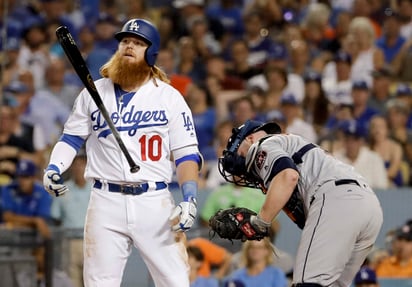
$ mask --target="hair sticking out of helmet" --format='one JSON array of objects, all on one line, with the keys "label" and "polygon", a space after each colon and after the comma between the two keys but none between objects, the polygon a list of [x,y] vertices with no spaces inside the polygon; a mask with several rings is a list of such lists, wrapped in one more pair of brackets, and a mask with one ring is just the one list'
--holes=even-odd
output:
[{"label": "hair sticking out of helmet", "polygon": [[132,19],[125,23],[120,32],[115,33],[115,38],[119,41],[121,41],[123,37],[132,35],[133,36],[137,36],[143,38],[147,42],[149,46],[145,52],[145,60],[147,64],[151,67],[155,65],[156,60],[160,47],[160,36],[158,31],[156,27],[150,22],[146,20],[142,19]]},{"label": "hair sticking out of helmet", "polygon": [[218,166],[220,174],[224,177],[226,181],[242,186],[257,188],[261,188],[263,191],[261,182],[247,170],[244,157],[237,154],[237,151],[242,141],[249,135],[255,132],[262,130],[269,134],[277,134],[281,133],[281,128],[276,123],[272,122],[265,123],[251,120],[249,120],[239,127],[233,129],[232,134],[228,141],[227,147],[223,152],[223,156],[219,158],[219,164]]}]

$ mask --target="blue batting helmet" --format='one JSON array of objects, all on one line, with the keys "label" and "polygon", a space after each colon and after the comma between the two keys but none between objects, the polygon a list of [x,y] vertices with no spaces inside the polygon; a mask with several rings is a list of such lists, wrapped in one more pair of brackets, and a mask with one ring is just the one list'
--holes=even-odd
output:
[{"label": "blue batting helmet", "polygon": [[138,36],[144,39],[149,45],[145,52],[145,60],[149,66],[154,66],[159,51],[160,43],[160,36],[158,31],[156,27],[150,22],[146,20],[142,19],[132,19],[125,23],[120,32],[115,33],[115,38],[120,42],[124,36],[131,35]]}]

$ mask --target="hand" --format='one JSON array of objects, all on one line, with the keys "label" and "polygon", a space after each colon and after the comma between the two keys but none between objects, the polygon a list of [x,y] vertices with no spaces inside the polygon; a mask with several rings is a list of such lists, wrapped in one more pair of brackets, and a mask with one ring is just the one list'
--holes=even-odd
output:
[{"label": "hand", "polygon": [[257,215],[252,215],[250,218],[250,220],[251,224],[256,231],[260,233],[265,234],[269,233],[269,228],[270,230],[271,224],[268,222],[266,222],[263,220]]},{"label": "hand", "polygon": [[51,233],[49,228],[46,222],[43,218],[39,217],[35,217],[34,219],[34,223],[35,227],[42,237],[46,239],[50,239],[51,237]]},{"label": "hand", "polygon": [[170,221],[175,223],[177,218],[179,221],[171,227],[173,231],[184,232],[190,229],[194,223],[197,211],[197,206],[195,198],[191,198],[187,201],[185,201],[181,202],[178,206],[177,205],[172,213],[172,214],[169,218]]},{"label": "hand", "polygon": [[67,186],[63,184],[63,180],[60,174],[60,173],[55,170],[49,169],[51,170],[46,170],[46,171],[43,177],[43,183],[44,187],[48,193],[56,197],[64,195],[67,190],[68,190]]}]

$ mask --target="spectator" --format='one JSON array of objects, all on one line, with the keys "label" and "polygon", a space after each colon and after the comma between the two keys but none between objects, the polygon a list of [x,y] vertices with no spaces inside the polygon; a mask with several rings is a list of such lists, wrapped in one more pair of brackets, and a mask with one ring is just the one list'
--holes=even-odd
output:
[{"label": "spectator", "polygon": [[164,48],[159,51],[157,58],[156,63],[168,76],[170,80],[170,84],[180,92],[184,96],[186,96],[187,90],[191,83],[192,83],[192,79],[186,75],[178,74],[176,70],[176,66],[175,55],[174,51],[170,48]]},{"label": "spectator", "polygon": [[45,70],[47,66],[50,59],[47,44],[47,33],[45,25],[42,21],[38,20],[33,23],[26,23],[26,27],[23,32],[23,36],[24,44],[20,49],[18,59],[18,63],[19,67],[23,70],[28,70],[32,73],[33,77],[33,83],[35,90],[43,87],[45,83]]},{"label": "spectator", "polygon": [[237,38],[241,37],[244,32],[244,29],[242,19],[242,9],[241,5],[239,1],[231,0],[219,0],[214,2],[210,3],[206,9],[206,13],[207,17],[218,20],[222,25],[224,30],[224,34],[222,40],[224,41],[231,38]]},{"label": "spectator", "polygon": [[358,271],[359,272],[355,275],[354,282],[355,287],[379,287],[379,284],[377,279],[376,272],[372,269],[368,267],[364,266]]},{"label": "spectator", "polygon": [[[228,140],[232,134],[232,130],[234,126],[231,120],[226,120],[218,123],[215,129],[215,143],[214,143],[216,155],[216,160],[211,162],[205,162],[205,170],[207,170],[207,175],[203,179],[207,181],[203,184],[206,189],[211,191],[226,183],[225,179],[220,175],[218,168],[218,161],[217,159],[223,155],[223,151],[226,147]],[[200,183],[199,186],[203,186]]]},{"label": "spectator", "polygon": [[353,113],[353,108],[352,104],[343,103],[339,104],[334,105],[327,123],[323,134],[318,141],[320,146],[329,152],[334,153],[338,151],[344,147],[343,143],[344,141],[344,135],[342,130],[340,126],[348,121],[354,120]]},{"label": "spectator", "polygon": [[[50,217],[51,198],[40,183],[38,183],[36,177],[38,173],[37,167],[32,161],[26,160],[22,160],[18,162],[16,170],[17,179],[11,183],[2,188],[3,218],[5,223],[9,226],[16,228],[26,227],[27,228],[34,228],[45,241],[52,236],[48,224]],[[34,254],[37,265],[37,279],[43,282],[45,273],[44,247],[39,247],[34,249]]]},{"label": "spectator", "polygon": [[204,60],[197,53],[196,47],[193,38],[189,37],[190,36],[180,37],[178,44],[178,50],[179,52],[178,57],[178,61],[176,71],[177,73],[185,75],[191,78],[194,83],[201,83],[206,76],[206,72],[204,68]]},{"label": "spectator", "polygon": [[412,35],[412,4],[410,0],[398,0],[397,3],[397,12],[399,13],[399,17],[401,24],[401,35],[406,39],[410,39]]},{"label": "spectator", "polygon": [[312,69],[311,64],[311,59],[310,50],[308,44],[305,40],[295,40],[291,41],[289,49],[290,61],[289,68],[288,66],[288,71],[301,76],[302,77],[306,73]]},{"label": "spectator", "polygon": [[377,267],[376,272],[379,278],[412,278],[412,228],[411,224],[405,224],[396,230],[393,245],[393,254],[387,258],[383,259]]},{"label": "spectator", "polygon": [[377,152],[381,157],[384,161],[387,172],[389,187],[400,187],[404,185],[404,180],[402,172],[402,167],[403,153],[401,145],[389,137],[389,133],[388,126],[385,116],[377,115],[372,118],[370,122],[369,133],[369,143],[371,150]]},{"label": "spectator", "polygon": [[329,117],[330,108],[329,101],[326,96],[325,92],[322,87],[322,81],[321,74],[314,71],[311,71],[304,75],[305,85],[305,96],[302,103],[303,116],[303,120],[312,125],[317,135],[321,136],[324,130],[325,125]]},{"label": "spectator", "polygon": [[412,46],[412,39],[408,38],[406,39],[408,39],[403,45],[397,54],[394,58],[391,64],[391,66],[397,79],[403,82],[408,82],[412,81]]},{"label": "spectator", "polygon": [[188,24],[189,26],[189,35],[193,40],[196,50],[196,51],[200,58],[205,59],[213,55],[219,55],[221,52],[221,47],[220,43],[209,30],[207,18],[203,15],[198,15],[200,16],[192,17]]},{"label": "spectator", "polygon": [[96,41],[96,37],[97,37],[95,28],[91,25],[85,25],[79,29],[79,48],[82,55],[83,56],[93,78],[95,81],[101,77],[99,73],[100,67],[109,60],[112,54],[106,49],[98,47]]},{"label": "spectator", "polygon": [[351,92],[353,103],[353,115],[359,125],[363,126],[363,129],[367,130],[370,120],[374,115],[378,114],[378,111],[368,105],[369,100],[370,96],[370,89],[366,81],[357,81],[353,82],[352,87],[352,94]]},{"label": "spectator", "polygon": [[401,144],[403,151],[404,157],[404,161],[407,162],[407,169],[405,172],[405,179],[409,186],[411,178],[412,154],[412,131],[408,129],[407,124],[408,119],[410,111],[408,107],[402,102],[398,99],[394,99],[390,100],[387,104],[386,116],[388,123],[390,133],[390,137],[396,141]]},{"label": "spectator", "polygon": [[[398,83],[395,93],[395,98],[403,103],[409,110],[410,112],[412,109],[412,90],[409,84],[403,83]],[[409,116],[407,124],[408,129],[412,130],[412,113],[409,113]]]},{"label": "spectator", "polygon": [[[16,128],[20,125],[16,108],[17,103],[13,96],[5,95],[3,101],[2,105],[0,105],[0,186],[11,182],[15,178],[16,164],[20,158],[35,160],[40,163],[44,155],[40,153],[38,158],[37,158],[33,144],[33,139],[27,138],[23,136],[19,136],[15,134]],[[32,129],[32,125],[25,126],[25,130]]]},{"label": "spectator", "polygon": [[372,70],[381,68],[384,63],[384,56],[382,50],[375,45],[375,32],[370,19],[366,17],[355,17],[351,22],[349,32],[349,36],[354,37],[356,46],[352,56],[353,61],[351,73],[351,77],[352,81],[364,80],[370,88],[372,82],[372,78],[370,74]]},{"label": "spectator", "polygon": [[284,272],[279,268],[272,266],[273,257],[272,253],[273,251],[273,247],[268,239],[258,241],[247,241],[243,243],[242,248],[241,268],[233,272],[228,276],[227,280],[238,280],[244,283],[245,287],[253,287],[257,286],[262,287],[287,287],[288,283]]},{"label": "spectator", "polygon": [[352,84],[350,77],[352,61],[351,55],[343,50],[337,52],[334,58],[334,60],[327,64],[323,72],[322,86],[325,91],[330,102],[334,104],[343,103],[343,102],[348,103],[352,102],[351,95]]},{"label": "spectator", "polygon": [[[243,36],[249,48],[249,53],[248,62],[252,67],[263,68],[268,59],[269,53],[270,48],[274,45],[274,41],[269,38],[267,34],[267,23],[264,22],[263,16],[261,11],[257,10],[252,10],[246,12],[243,17],[243,21],[245,29],[245,32]],[[266,30],[266,34],[261,32]]]},{"label": "spectator", "polygon": [[75,85],[71,84],[65,82],[66,68],[66,61],[60,58],[56,58],[51,60],[45,71],[46,82],[44,87],[42,91],[48,92],[60,101],[70,110],[72,109],[75,100],[77,96],[80,91],[80,87]]},{"label": "spectator", "polygon": [[384,14],[383,27],[383,35],[379,38],[378,38],[376,42],[376,46],[382,49],[384,56],[385,64],[391,64],[396,55],[400,50],[403,45],[406,41],[406,38],[403,37],[400,32],[401,27],[401,23],[400,16],[397,12],[391,9],[386,9]]},{"label": "spectator", "polygon": [[255,67],[251,66],[248,61],[249,49],[247,43],[243,39],[239,39],[232,42],[230,46],[231,55],[230,64],[230,69],[228,69],[228,74],[232,76],[237,77],[241,79],[246,83],[252,77],[262,73],[262,69]]},{"label": "spectator", "polygon": [[8,86],[13,80],[17,78],[20,70],[20,66],[18,62],[18,58],[21,45],[21,39],[18,37],[8,37],[6,45],[4,45],[3,57],[4,61],[4,66],[2,82],[3,86]]},{"label": "spectator", "polygon": [[70,177],[66,184],[71,191],[63,197],[53,198],[51,209],[51,216],[56,223],[64,228],[65,234],[68,238],[68,250],[69,254],[68,263],[68,273],[75,287],[83,287],[83,231],[87,208],[89,200],[92,183],[84,178],[84,174],[87,160],[85,153],[80,152],[75,158],[70,169]]},{"label": "spectator", "polygon": [[208,277],[213,276],[219,280],[226,276],[230,266],[232,255],[232,253],[220,246],[214,243],[209,240],[202,237],[196,237],[188,241],[188,247],[193,246],[199,248],[204,255],[204,259],[201,265],[198,270],[198,276]]},{"label": "spectator", "polygon": [[259,113],[258,112],[253,101],[251,97],[247,96],[245,96],[238,99],[237,99],[230,103],[231,118],[233,121],[234,126],[239,126],[247,120],[250,119],[258,119],[263,117],[263,114]]},{"label": "spectator", "polygon": [[190,287],[218,287],[219,283],[217,279],[211,276],[209,277],[199,276],[199,270],[201,267],[204,260],[204,255],[201,249],[195,246],[188,246],[187,248],[188,260],[190,268],[189,281],[190,279]]},{"label": "spectator", "polygon": [[101,12],[99,16],[95,25],[95,47],[100,50],[104,50],[108,53],[112,54],[116,52],[118,43],[116,39],[115,40],[114,35],[119,29],[119,23],[115,17],[107,13]]},{"label": "spectator", "polygon": [[276,67],[276,66],[269,65],[265,67],[264,74],[266,81],[268,84],[268,88],[265,94],[265,100],[263,105],[264,109],[263,112],[268,113],[274,110],[279,110],[280,106],[281,96],[286,92],[286,88],[288,84],[288,74],[285,68]]},{"label": "spectator", "polygon": [[285,132],[288,133],[299,135],[303,137],[307,140],[313,142],[317,142],[318,137],[316,133],[315,129],[313,125],[307,122],[302,119],[302,104],[298,102],[293,94],[284,94],[281,99],[281,107],[280,109],[285,118],[286,123]]},{"label": "spectator", "polygon": [[389,67],[385,66],[381,68],[373,71],[371,74],[373,78],[371,93],[368,102],[368,106],[376,110],[382,114],[385,112],[386,106],[387,101],[389,100],[391,96],[390,89],[392,84],[393,78],[393,74]]},{"label": "spectator", "polygon": [[355,121],[350,121],[341,126],[344,136],[344,141],[343,139],[344,147],[340,150],[336,151],[333,155],[338,159],[353,166],[355,170],[365,177],[366,181],[372,188],[383,189],[388,188],[387,173],[384,162],[380,155],[370,149],[366,144],[367,130],[361,125]]},{"label": "spectator", "polygon": [[27,71],[20,74],[19,79],[29,89],[26,94],[19,96],[19,117],[22,122],[32,124],[38,124],[41,126],[45,139],[47,145],[51,145],[56,142],[59,137],[65,121],[69,115],[71,110],[67,107],[57,98],[48,92],[35,89],[33,79],[34,81],[33,75]]},{"label": "spectator", "polygon": [[203,156],[205,161],[215,160],[216,156],[213,144],[213,140],[214,132],[216,121],[216,112],[213,105],[213,100],[207,88],[203,85],[198,85],[192,84],[187,88],[186,100],[192,112],[195,130],[198,138],[199,150]]}]

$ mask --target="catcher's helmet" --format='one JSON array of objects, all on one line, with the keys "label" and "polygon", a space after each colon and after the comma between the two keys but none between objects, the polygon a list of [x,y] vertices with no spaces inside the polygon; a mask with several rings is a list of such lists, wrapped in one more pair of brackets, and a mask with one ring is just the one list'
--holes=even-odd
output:
[{"label": "catcher's helmet", "polygon": [[262,130],[269,134],[277,134],[281,133],[281,128],[276,122],[269,122],[265,123],[248,119],[242,126],[233,129],[232,134],[228,141],[227,147],[223,152],[223,156],[219,158],[219,163],[218,168],[221,175],[229,182],[233,182],[240,186],[259,187],[259,181],[253,175],[249,174],[246,168],[245,159],[244,157],[237,154],[237,151],[240,144],[247,136],[255,132]]},{"label": "catcher's helmet", "polygon": [[145,52],[145,59],[146,63],[150,66],[154,66],[159,51],[160,43],[160,36],[158,31],[156,27],[150,22],[146,20],[142,19],[132,19],[125,23],[120,32],[115,33],[115,38],[120,42],[124,36],[131,35],[138,36],[142,38],[147,42],[149,46]]}]

